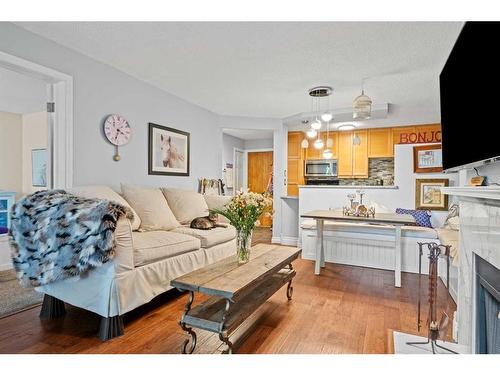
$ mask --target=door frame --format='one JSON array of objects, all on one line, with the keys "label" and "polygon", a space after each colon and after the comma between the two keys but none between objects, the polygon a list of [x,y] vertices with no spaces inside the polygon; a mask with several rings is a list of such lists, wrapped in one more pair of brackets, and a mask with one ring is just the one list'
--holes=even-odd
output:
[{"label": "door frame", "polygon": [[246,155],[244,149],[242,149],[234,147],[233,150],[233,190],[232,192],[234,196],[237,191],[236,186],[237,167],[236,158],[236,153],[239,152],[243,154],[243,161],[242,159],[243,167],[243,175],[242,188],[245,189],[244,180],[245,182],[245,174],[244,176],[245,168]]},{"label": "door frame", "polygon": [[48,166],[48,177],[50,182],[51,188],[67,189],[72,187],[73,181],[73,77],[66,74],[1,51],[0,52],[0,67],[28,76],[41,80],[47,83],[47,103],[51,102],[55,103],[55,112],[47,112],[48,136],[48,144],[47,150],[50,162]]},{"label": "door frame", "polygon": [[[250,149],[244,150],[244,158],[243,179],[243,183],[244,189],[248,189],[248,155],[249,153],[260,152],[273,152],[273,165],[274,163],[274,149],[272,148],[264,148],[260,149]],[[273,174],[274,172],[274,166],[273,168]]]}]

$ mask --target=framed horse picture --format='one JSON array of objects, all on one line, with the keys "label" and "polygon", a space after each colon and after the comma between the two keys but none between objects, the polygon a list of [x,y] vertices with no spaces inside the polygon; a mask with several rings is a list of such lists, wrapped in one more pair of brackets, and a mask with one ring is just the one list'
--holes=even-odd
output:
[{"label": "framed horse picture", "polygon": [[149,123],[149,134],[148,138],[149,142],[148,153],[148,174],[153,175],[164,175],[189,176],[190,166],[190,133],[152,123]]}]

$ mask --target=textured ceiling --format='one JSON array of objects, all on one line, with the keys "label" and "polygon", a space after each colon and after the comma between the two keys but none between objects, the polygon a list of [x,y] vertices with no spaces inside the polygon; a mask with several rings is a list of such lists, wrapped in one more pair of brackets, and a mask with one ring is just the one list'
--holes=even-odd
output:
[{"label": "textured ceiling", "polygon": [[183,23],[155,22],[144,23],[78,22],[54,23],[23,22],[18,25],[119,69],[189,101],[220,114],[245,116],[282,118],[311,109],[307,89],[318,84],[328,84],[335,88],[332,105],[338,107],[350,106],[354,97],[359,93],[361,78],[368,77],[364,86],[368,94],[378,103],[388,102],[398,105],[420,106],[431,111],[438,111],[438,75],[462,27],[462,23],[401,22],[378,22],[286,23],[282,22],[230,23],[189,22]]}]

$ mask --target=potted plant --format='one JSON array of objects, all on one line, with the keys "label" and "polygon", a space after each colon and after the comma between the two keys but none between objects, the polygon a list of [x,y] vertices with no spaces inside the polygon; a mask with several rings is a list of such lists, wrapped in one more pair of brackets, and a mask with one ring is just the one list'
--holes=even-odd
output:
[{"label": "potted plant", "polygon": [[210,210],[210,214],[219,214],[227,218],[232,226],[236,227],[237,235],[237,258],[240,265],[248,262],[250,258],[250,253],[252,233],[256,225],[260,225],[258,220],[263,214],[272,215],[272,199],[268,193],[261,194],[249,192],[240,191],[231,198],[229,202],[225,204],[223,208]]}]

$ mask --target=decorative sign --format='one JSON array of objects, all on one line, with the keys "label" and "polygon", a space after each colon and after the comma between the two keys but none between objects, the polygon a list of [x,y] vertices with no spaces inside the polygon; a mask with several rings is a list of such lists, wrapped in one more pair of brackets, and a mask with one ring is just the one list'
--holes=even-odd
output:
[{"label": "decorative sign", "polygon": [[405,132],[399,134],[399,144],[407,144],[428,143],[441,143],[441,130],[431,130],[419,131],[418,129],[414,132]]}]

